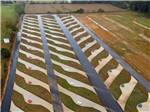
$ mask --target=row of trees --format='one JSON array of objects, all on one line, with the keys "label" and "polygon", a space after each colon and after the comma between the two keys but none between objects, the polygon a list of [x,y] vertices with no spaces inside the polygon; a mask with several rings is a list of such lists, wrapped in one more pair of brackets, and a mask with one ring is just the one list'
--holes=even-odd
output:
[{"label": "row of trees", "polygon": [[[116,2],[114,1],[112,2],[112,1],[108,3],[110,3],[117,6],[125,9],[129,9],[140,12],[146,13],[150,13],[150,1],[124,1]],[[105,3],[107,3],[106,1]]]}]

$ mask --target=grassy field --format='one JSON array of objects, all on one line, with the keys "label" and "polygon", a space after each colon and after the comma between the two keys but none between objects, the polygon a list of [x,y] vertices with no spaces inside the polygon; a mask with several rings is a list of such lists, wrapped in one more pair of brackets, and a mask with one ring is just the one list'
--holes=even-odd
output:
[{"label": "grassy field", "polygon": [[[79,20],[95,32],[103,41],[120,55],[122,56],[122,58],[126,61],[135,69],[140,73],[142,74],[145,79],[150,80],[149,70],[150,68],[150,42],[149,38],[150,36],[150,29],[147,28],[150,26],[150,24],[149,17],[139,13],[128,11],[124,12],[119,12],[101,13],[81,14],[75,15]],[[92,19],[91,21],[88,17],[90,17]],[[95,24],[92,20],[94,20],[96,22]],[[99,27],[98,25],[99,23]]]},{"label": "grassy field", "polygon": [[[15,6],[13,5],[1,5],[1,39],[0,37],[1,41],[1,48],[5,48],[9,49],[10,53],[11,52],[12,44],[12,42],[8,44],[4,44],[3,39],[3,38],[8,37],[6,38],[10,37],[12,30],[12,28],[11,28],[13,25],[16,26],[17,18],[17,12],[15,10]],[[1,89],[2,87],[1,92],[3,92],[3,88],[5,84],[5,80],[7,76],[6,77],[8,70],[8,62],[9,58],[5,59],[2,59],[1,64],[1,80],[2,82]],[[13,40],[14,39],[10,40],[13,41]]]}]

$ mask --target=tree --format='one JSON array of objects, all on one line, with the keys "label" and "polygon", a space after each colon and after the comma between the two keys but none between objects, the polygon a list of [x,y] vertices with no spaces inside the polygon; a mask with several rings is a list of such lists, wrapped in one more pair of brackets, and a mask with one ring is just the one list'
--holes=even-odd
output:
[{"label": "tree", "polygon": [[2,48],[1,51],[1,55],[2,57],[0,58],[9,58],[10,57],[10,53],[8,49],[6,48]]}]

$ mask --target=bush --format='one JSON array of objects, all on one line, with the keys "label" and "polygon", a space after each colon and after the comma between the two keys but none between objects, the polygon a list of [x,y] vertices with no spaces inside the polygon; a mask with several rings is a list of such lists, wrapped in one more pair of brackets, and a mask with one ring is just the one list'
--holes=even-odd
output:
[{"label": "bush", "polygon": [[97,12],[104,12],[104,9],[103,11],[100,7]]},{"label": "bush", "polygon": [[1,54],[2,58],[9,58],[10,57],[10,53],[8,49],[6,48],[2,48],[1,50]]},{"label": "bush", "polygon": [[84,9],[80,8],[81,9],[78,9],[74,12],[77,13],[84,13]]}]

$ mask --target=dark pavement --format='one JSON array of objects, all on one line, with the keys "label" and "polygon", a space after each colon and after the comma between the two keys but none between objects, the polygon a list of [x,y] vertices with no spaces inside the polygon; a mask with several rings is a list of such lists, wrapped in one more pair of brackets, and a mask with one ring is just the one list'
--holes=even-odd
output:
[{"label": "dark pavement", "polygon": [[43,42],[42,47],[43,45],[44,54],[46,65],[48,76],[49,81],[49,85],[51,93],[52,99],[52,103],[54,111],[55,112],[63,112],[63,108],[62,107],[60,98],[58,88],[56,79],[56,75],[54,74],[53,67],[51,60],[50,60],[51,58],[47,44],[46,36],[45,33],[41,17],[42,16],[38,15],[38,21],[40,29],[42,40],[42,44]]}]

